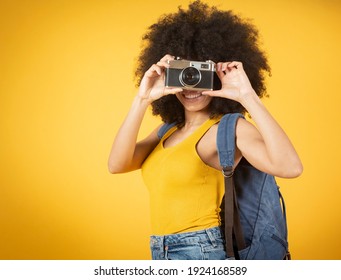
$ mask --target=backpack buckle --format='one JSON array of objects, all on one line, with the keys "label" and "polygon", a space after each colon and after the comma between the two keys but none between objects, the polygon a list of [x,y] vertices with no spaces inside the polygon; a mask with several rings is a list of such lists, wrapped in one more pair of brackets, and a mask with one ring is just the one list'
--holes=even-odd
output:
[{"label": "backpack buckle", "polygon": [[231,178],[233,176],[234,172],[233,168],[229,166],[225,166],[224,168],[223,166],[222,172],[224,177],[229,178]]}]

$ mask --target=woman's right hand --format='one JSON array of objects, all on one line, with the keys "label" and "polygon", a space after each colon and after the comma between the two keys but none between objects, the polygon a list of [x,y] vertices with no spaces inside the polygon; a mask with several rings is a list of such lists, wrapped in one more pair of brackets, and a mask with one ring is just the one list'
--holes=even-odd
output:
[{"label": "woman's right hand", "polygon": [[165,68],[169,67],[169,61],[174,60],[174,56],[167,54],[158,62],[150,67],[145,73],[141,81],[139,89],[138,96],[143,99],[148,101],[150,103],[166,95],[170,94],[174,94],[180,92],[182,92],[182,88],[165,88]]}]

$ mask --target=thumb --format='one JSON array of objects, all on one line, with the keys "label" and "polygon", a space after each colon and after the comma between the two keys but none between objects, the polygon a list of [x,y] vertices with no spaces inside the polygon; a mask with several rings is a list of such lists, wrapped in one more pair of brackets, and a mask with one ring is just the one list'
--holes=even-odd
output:
[{"label": "thumb", "polygon": [[223,94],[222,90],[215,90],[213,91],[204,91],[203,90],[202,95],[212,96],[213,97],[221,97]]}]

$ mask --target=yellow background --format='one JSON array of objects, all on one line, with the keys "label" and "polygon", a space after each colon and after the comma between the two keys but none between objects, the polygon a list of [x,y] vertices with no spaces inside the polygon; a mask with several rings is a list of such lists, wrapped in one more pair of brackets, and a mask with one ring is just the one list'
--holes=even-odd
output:
[{"label": "yellow background", "polygon": [[[136,93],[133,78],[133,72],[142,37],[147,27],[157,20],[161,14],[176,11],[179,4],[187,7],[188,1],[143,0],[139,1],[81,0],[38,1],[0,0],[0,165],[0,259],[149,259],[149,218],[148,195],[138,171],[121,175],[110,175],[107,170],[107,157],[114,137]],[[341,39],[340,24],[341,4],[336,0],[241,0],[237,1],[213,0],[207,2],[223,9],[231,9],[242,16],[252,18],[259,29],[264,47],[267,51],[273,75],[268,80],[269,98],[263,101],[290,136],[302,159],[305,169],[302,177],[292,180],[278,180],[286,200],[288,216],[290,248],[294,259],[341,259],[340,162],[340,115],[341,93],[340,60]],[[141,130],[141,138],[159,123],[158,119],[148,114]]]}]

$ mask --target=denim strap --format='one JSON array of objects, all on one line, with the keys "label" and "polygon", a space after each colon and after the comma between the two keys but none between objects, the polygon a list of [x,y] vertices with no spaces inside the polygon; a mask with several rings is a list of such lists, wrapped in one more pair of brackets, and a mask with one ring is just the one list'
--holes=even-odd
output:
[{"label": "denim strap", "polygon": [[245,248],[245,244],[240,221],[238,205],[233,177],[233,168],[235,159],[236,133],[236,124],[239,117],[244,118],[244,116],[238,113],[233,114],[228,114],[223,116],[218,126],[217,139],[217,148],[221,167],[224,175],[225,187],[225,195],[223,204],[224,210],[224,224],[226,247],[226,253],[229,258],[235,258],[233,239],[236,239],[238,249]]},{"label": "denim strap", "polygon": [[227,114],[222,117],[218,126],[217,139],[217,147],[219,158],[220,164],[223,168],[226,167],[233,167],[235,158],[235,139],[236,135],[235,131],[237,120],[245,117],[241,114],[237,113]]},{"label": "denim strap", "polygon": [[176,125],[175,121],[174,123],[165,123],[159,128],[161,129],[159,129],[157,134],[159,139],[161,139],[167,132],[167,131]]}]

